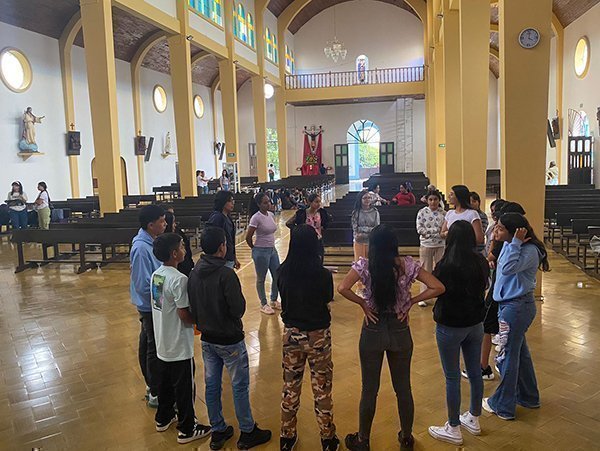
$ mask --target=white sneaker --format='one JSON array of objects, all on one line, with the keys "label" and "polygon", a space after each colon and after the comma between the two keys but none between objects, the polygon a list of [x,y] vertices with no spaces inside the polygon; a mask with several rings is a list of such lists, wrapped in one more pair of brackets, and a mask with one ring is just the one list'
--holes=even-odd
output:
[{"label": "white sneaker", "polygon": [[469,432],[473,435],[481,435],[481,428],[479,422],[479,417],[473,415],[468,411],[460,415],[460,421],[462,426]]},{"label": "white sneaker", "polygon": [[151,394],[149,394],[148,397],[147,406],[151,408],[158,408],[158,402],[159,404],[158,397],[159,396],[154,396]]},{"label": "white sneaker", "polygon": [[280,310],[282,309],[281,302],[277,301],[272,301],[271,304],[272,309]]},{"label": "white sneaker", "polygon": [[429,306],[428,305],[426,301],[420,301],[419,303],[418,301],[418,306],[423,307]]},{"label": "white sneaker", "polygon": [[454,427],[450,426],[447,421],[444,426],[430,426],[428,430],[431,437],[438,440],[450,443],[456,445],[462,445],[463,441],[462,434],[459,426]]},{"label": "white sneaker", "polygon": [[497,345],[499,345],[499,338],[500,338],[498,334],[494,334],[491,339],[492,344]]},{"label": "white sneaker", "polygon": [[265,314],[269,315],[273,315],[275,313],[273,309],[268,304],[264,304],[266,305],[261,306],[260,311]]},{"label": "white sneaker", "polygon": [[482,403],[482,408],[489,413],[496,415],[499,418],[506,421],[514,420],[514,417],[507,417],[499,414],[492,409],[488,402],[488,398],[483,398]]}]

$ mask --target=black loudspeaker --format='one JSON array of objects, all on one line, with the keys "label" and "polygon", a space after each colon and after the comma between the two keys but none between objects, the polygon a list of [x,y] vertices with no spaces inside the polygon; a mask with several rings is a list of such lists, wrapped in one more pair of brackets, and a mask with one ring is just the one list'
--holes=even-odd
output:
[{"label": "black loudspeaker", "polygon": [[547,135],[550,147],[555,148],[556,146],[556,144],[552,128],[549,119],[547,122]]},{"label": "black loudspeaker", "polygon": [[135,139],[135,155],[138,156],[144,156],[146,153],[146,137],[144,136],[137,136]]},{"label": "black loudspeaker", "polygon": [[150,137],[149,140],[148,146],[145,155],[145,162],[147,162],[150,160],[152,148],[153,148],[154,137]]},{"label": "black loudspeaker", "polygon": [[225,143],[223,142],[216,142],[214,145],[214,153],[218,158],[218,160],[222,160],[225,152]]},{"label": "black loudspeaker", "polygon": [[78,131],[69,131],[67,134],[67,155],[72,155],[79,156],[81,151],[80,132]]}]

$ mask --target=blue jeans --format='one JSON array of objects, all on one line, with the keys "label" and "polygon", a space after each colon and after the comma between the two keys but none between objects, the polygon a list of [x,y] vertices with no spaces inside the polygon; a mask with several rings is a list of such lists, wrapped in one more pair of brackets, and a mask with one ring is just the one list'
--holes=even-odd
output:
[{"label": "blue jeans", "polygon": [[199,195],[202,194],[208,194],[209,192],[209,187],[207,186],[197,186],[197,191]]},{"label": "blue jeans", "polygon": [[16,211],[12,209],[9,209],[9,215],[11,224],[13,229],[26,229],[28,226],[28,214],[27,209],[20,211]]},{"label": "blue jeans", "polygon": [[451,426],[460,426],[459,416],[460,412],[461,395],[460,352],[462,351],[467,373],[469,378],[471,392],[470,413],[475,416],[481,416],[483,389],[483,383],[480,362],[480,358],[483,335],[483,323],[463,328],[453,327],[437,324],[436,329],[436,339],[442,365],[446,380],[446,398],[448,413],[448,421]]},{"label": "blue jeans", "polygon": [[235,260],[229,261],[228,259],[225,264],[226,267],[233,269],[235,268]]},{"label": "blue jeans", "polygon": [[270,298],[271,302],[275,302],[278,298],[277,277],[277,271],[280,265],[278,254],[275,248],[255,247],[252,250],[252,258],[254,262],[257,280],[256,281],[256,288],[262,306],[263,305],[267,304],[265,288],[265,282],[267,271],[271,272],[272,281]]},{"label": "blue jeans", "polygon": [[223,417],[221,396],[222,390],[222,378],[223,366],[225,366],[229,374],[232,386],[234,406],[240,430],[247,433],[251,432],[254,428],[255,423],[251,411],[249,396],[249,361],[244,340],[234,345],[219,345],[202,342],[202,347],[205,377],[205,395],[208,413],[212,431],[222,432],[228,427]]},{"label": "blue jeans", "polygon": [[526,340],[525,334],[535,317],[536,307],[532,293],[519,298],[499,303],[500,353],[496,356],[496,361],[501,377],[501,382],[492,396],[488,401],[489,406],[499,415],[506,418],[514,418],[517,404],[529,408],[536,408],[540,406],[540,398],[533,364]]}]

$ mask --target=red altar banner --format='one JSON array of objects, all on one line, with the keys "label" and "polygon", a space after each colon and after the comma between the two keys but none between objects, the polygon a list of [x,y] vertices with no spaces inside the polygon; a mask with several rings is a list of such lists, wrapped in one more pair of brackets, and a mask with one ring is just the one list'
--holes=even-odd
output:
[{"label": "red altar banner", "polygon": [[301,170],[301,175],[319,175],[319,170],[322,159],[322,135],[320,132],[316,138],[316,142],[305,132],[304,137],[303,164]]}]

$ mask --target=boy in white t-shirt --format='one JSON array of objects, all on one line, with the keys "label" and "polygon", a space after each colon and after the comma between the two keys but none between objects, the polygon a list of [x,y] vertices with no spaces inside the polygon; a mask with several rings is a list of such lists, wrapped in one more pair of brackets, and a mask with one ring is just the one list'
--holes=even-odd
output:
[{"label": "boy in white t-shirt", "polygon": [[[196,422],[194,408],[195,389],[194,378],[194,333],[193,328],[194,320],[189,310],[189,301],[187,291],[187,277],[178,271],[177,265],[183,261],[186,251],[180,235],[173,233],[158,235],[153,244],[153,254],[163,264],[152,274],[151,281],[152,313],[155,339],[158,359],[157,369],[158,391],[158,408],[155,418],[157,432],[165,432],[171,424],[178,422],[178,443],[187,443],[208,436],[211,428]],[[174,408],[175,402],[178,410],[176,415]]]}]

